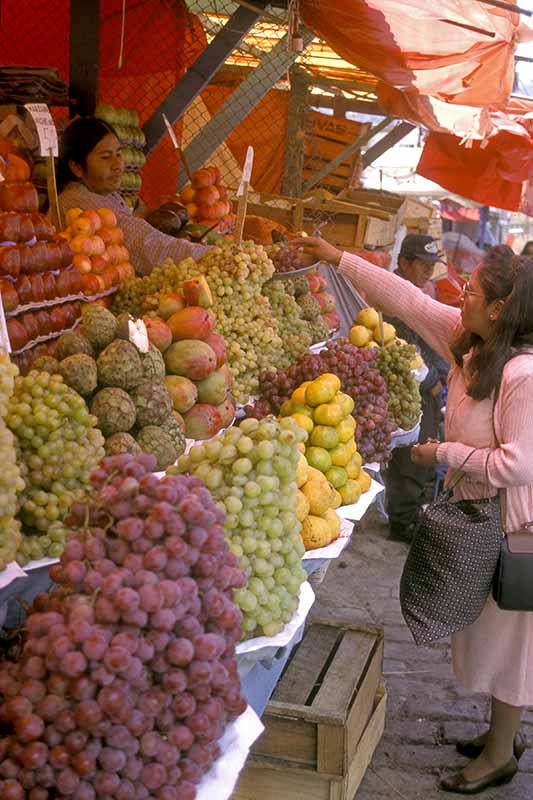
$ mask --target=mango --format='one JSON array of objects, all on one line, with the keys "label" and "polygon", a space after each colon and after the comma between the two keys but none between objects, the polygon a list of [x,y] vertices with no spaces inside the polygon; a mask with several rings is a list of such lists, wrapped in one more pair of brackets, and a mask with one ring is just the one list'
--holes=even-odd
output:
[{"label": "mango", "polygon": [[309,503],[307,498],[302,491],[298,490],[297,492],[296,515],[299,522],[303,522],[309,513]]},{"label": "mango", "polygon": [[174,341],[198,339],[203,340],[207,339],[212,332],[216,321],[214,314],[210,311],[197,306],[191,306],[183,309],[175,313],[167,320],[167,325],[171,329]]},{"label": "mango", "polygon": [[337,426],[344,416],[343,411],[340,405],[333,403],[325,403],[317,406],[314,410],[313,417],[315,424],[322,425]]},{"label": "mango", "polygon": [[327,470],[325,474],[327,479],[331,484],[334,488],[340,490],[340,488],[346,484],[347,480],[347,475],[346,471],[343,467],[333,466]]},{"label": "mango", "polygon": [[306,389],[310,382],[308,381],[303,383],[295,390],[293,392],[291,396],[291,400],[296,404],[305,404],[305,397]]},{"label": "mango", "polygon": [[217,406],[223,403],[226,397],[227,393],[226,379],[224,374],[219,371],[214,371],[204,379],[197,383],[198,398],[198,402]]},{"label": "mango", "polygon": [[292,414],[298,413],[307,416],[312,419],[313,417],[313,409],[309,406],[304,404],[298,403],[294,403],[294,401],[288,401],[292,403]]},{"label": "mango", "polygon": [[339,445],[330,451],[330,454],[333,466],[346,467],[350,460],[352,455],[352,451],[350,448],[350,443],[339,444]]},{"label": "mango", "polygon": [[328,426],[318,425],[313,428],[313,424],[311,421],[311,433],[309,441],[311,445],[324,448],[330,450],[337,447],[339,441],[339,437],[337,431],[334,427]]},{"label": "mango", "polygon": [[337,392],[334,399],[337,404],[341,405],[345,416],[351,415],[355,405],[353,398],[345,393],[341,392]]},{"label": "mango", "polygon": [[359,477],[361,470],[361,466],[356,459],[352,456],[350,460],[346,466],[346,470],[349,480],[355,480]]},{"label": "mango", "polygon": [[340,507],[342,504],[342,498],[339,491],[335,489],[334,490],[334,500],[332,505],[332,509],[336,509]]},{"label": "mango", "polygon": [[333,489],[326,481],[323,483],[317,481],[309,480],[303,486],[301,490],[309,502],[309,507],[310,513],[320,516],[326,512],[331,507],[334,500]]},{"label": "mango", "polygon": [[216,357],[212,348],[203,341],[184,339],[170,345],[163,355],[167,372],[173,375],[180,375],[196,381],[202,380],[212,373],[216,367]]},{"label": "mango", "polygon": [[306,458],[310,466],[314,467],[324,473],[331,468],[331,458],[327,450],[323,448],[311,446],[306,448]]},{"label": "mango", "polygon": [[356,503],[359,499],[361,495],[361,487],[357,480],[348,479],[346,483],[338,490],[342,499],[342,505],[348,505]]},{"label": "mango", "polygon": [[328,484],[327,480],[322,472],[308,464],[308,480],[313,480],[322,483]]},{"label": "mango", "polygon": [[224,338],[218,334],[212,332],[205,340],[208,345],[213,349],[216,355],[217,362],[216,363],[217,369],[221,367],[226,361],[226,342]]},{"label": "mango", "polygon": [[185,308],[185,300],[181,292],[174,292],[172,293],[167,293],[159,296],[158,301],[158,307],[157,311],[159,316],[164,320],[169,319],[172,315]]},{"label": "mango", "polygon": [[197,401],[198,397],[198,393],[196,385],[186,377],[171,375],[165,375],[165,383],[172,400],[174,410],[180,413],[187,413]]},{"label": "mango", "polygon": [[215,407],[205,404],[197,404],[184,415],[186,437],[198,440],[210,438],[216,434],[222,428],[222,421],[221,416]]},{"label": "mango", "polygon": [[292,413],[291,417],[297,422],[299,426],[308,433],[313,432],[314,424],[311,418],[303,414],[299,413]]},{"label": "mango", "polygon": [[340,517],[333,509],[329,509],[322,515],[328,524],[330,532],[330,542],[334,541],[339,537],[341,524]]},{"label": "mango", "polygon": [[357,481],[361,488],[361,493],[367,492],[371,487],[371,483],[372,483],[370,475],[362,469]]},{"label": "mango", "polygon": [[303,520],[301,535],[306,550],[316,549],[327,545],[330,541],[330,528],[328,521],[319,516],[309,515]]},{"label": "mango", "polygon": [[188,306],[198,306],[207,309],[213,306],[214,302],[213,296],[205,276],[201,275],[184,281],[182,287],[185,300]]},{"label": "mango", "polygon": [[171,330],[163,320],[157,318],[153,319],[147,318],[143,320],[146,326],[149,341],[161,352],[164,352],[171,344],[173,339]]},{"label": "mango", "polygon": [[221,417],[221,427],[225,428],[230,426],[233,421],[235,417],[236,409],[235,405],[232,401],[229,396],[225,398],[224,402],[216,406],[216,410],[217,410]]}]

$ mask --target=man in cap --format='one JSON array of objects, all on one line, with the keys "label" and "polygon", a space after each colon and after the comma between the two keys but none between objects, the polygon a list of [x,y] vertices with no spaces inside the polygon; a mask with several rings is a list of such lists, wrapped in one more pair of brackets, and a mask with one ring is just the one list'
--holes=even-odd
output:
[{"label": "man in cap", "polygon": [[[435,477],[435,468],[414,464],[410,457],[410,447],[399,447],[394,450],[386,474],[386,509],[389,517],[391,538],[406,541],[411,541],[419,510],[425,500],[424,491],[428,481]],[[419,441],[423,442],[430,438],[437,438],[441,421],[441,399],[443,386],[446,382],[449,365],[427,345],[421,337],[398,319],[386,319],[395,326],[398,336],[417,347],[428,369],[428,374],[420,386],[422,405],[422,417]],[[437,241],[428,235],[408,234],[402,242],[398,258],[397,274],[427,292],[428,285],[436,263],[442,260]],[[429,318],[427,324],[432,325]]]}]

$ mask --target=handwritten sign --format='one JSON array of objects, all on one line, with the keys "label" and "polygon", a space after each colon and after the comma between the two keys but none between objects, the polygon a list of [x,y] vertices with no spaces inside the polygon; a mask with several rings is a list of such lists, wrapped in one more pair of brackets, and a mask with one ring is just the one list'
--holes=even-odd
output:
[{"label": "handwritten sign", "polygon": [[40,155],[44,157],[52,155],[56,157],[59,156],[57,131],[49,110],[46,104],[35,103],[33,104],[26,104],[25,107],[32,117],[36,127],[40,145]]}]

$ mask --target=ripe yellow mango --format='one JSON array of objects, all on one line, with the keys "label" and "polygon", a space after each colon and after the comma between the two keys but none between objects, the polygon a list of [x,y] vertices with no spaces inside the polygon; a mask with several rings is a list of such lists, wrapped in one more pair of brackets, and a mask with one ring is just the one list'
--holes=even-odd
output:
[{"label": "ripe yellow mango", "polygon": [[330,543],[330,527],[326,519],[318,516],[310,515],[302,522],[302,527],[301,536],[306,550],[314,549],[325,546]]}]

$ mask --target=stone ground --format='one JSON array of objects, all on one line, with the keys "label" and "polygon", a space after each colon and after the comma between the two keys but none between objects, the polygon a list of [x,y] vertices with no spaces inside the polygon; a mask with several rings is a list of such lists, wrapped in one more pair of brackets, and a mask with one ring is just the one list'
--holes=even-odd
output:
[{"label": "stone ground", "polygon": [[[384,677],[388,692],[387,722],[385,732],[355,800],[442,800],[458,796],[439,791],[439,777],[462,766],[467,762],[455,751],[456,740],[475,736],[487,727],[489,705],[487,697],[470,693],[455,681],[452,670],[450,648],[447,643],[420,648],[415,645],[401,615],[398,593],[399,579],[408,548],[406,544],[389,541],[387,527],[372,508],[355,530],[350,543],[340,558],[331,564],[322,583],[315,587],[317,599],[310,618],[328,617],[368,620],[384,625],[385,635]],[[530,746],[520,761],[520,771],[509,785],[477,795],[484,800],[533,800],[533,709],[524,712],[523,729]]]}]

